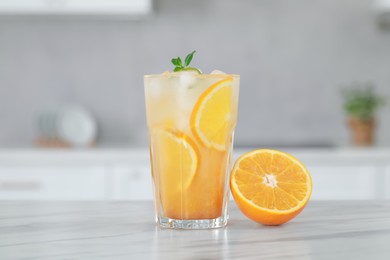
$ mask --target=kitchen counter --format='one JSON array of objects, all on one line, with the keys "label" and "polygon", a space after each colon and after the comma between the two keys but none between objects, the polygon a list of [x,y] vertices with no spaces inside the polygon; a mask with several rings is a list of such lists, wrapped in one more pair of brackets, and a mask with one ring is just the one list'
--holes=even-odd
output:
[{"label": "kitchen counter", "polygon": [[267,227],[254,223],[241,214],[236,207],[232,204],[228,227],[223,229],[190,231],[186,230],[160,230],[154,223],[152,202],[8,202],[2,201],[0,205],[0,259],[182,259],[364,259],[390,259],[390,201],[332,201],[311,201],[305,210],[296,218],[287,224],[277,227]]}]

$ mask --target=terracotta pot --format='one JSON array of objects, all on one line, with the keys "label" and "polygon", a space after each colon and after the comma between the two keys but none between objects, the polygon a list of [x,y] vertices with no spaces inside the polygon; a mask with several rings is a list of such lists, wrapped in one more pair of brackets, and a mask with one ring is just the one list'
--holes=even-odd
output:
[{"label": "terracotta pot", "polygon": [[357,118],[349,118],[348,123],[349,126],[351,130],[352,138],[352,143],[357,146],[372,146],[375,140],[375,132],[376,124],[374,119],[364,120]]}]

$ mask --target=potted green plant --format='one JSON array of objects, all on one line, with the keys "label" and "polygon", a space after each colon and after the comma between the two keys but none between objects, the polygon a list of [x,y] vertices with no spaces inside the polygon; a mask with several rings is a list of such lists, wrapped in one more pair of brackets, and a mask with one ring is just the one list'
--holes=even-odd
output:
[{"label": "potted green plant", "polygon": [[376,112],[378,108],[384,105],[384,98],[376,94],[373,84],[368,83],[364,84],[359,83],[353,84],[347,88],[343,89],[344,103],[344,107],[345,111],[348,116],[348,122],[351,132],[353,144],[359,146],[369,146],[373,144],[375,140],[376,118]]}]

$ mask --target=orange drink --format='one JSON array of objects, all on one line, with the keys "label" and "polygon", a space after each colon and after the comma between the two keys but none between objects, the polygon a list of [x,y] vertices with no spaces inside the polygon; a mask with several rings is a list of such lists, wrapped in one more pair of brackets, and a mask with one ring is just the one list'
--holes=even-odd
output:
[{"label": "orange drink", "polygon": [[237,120],[239,85],[239,76],[228,74],[200,74],[195,72],[184,71],[172,73],[168,72],[156,75],[145,75],[144,81],[147,121],[149,135],[150,153],[156,212],[156,220],[161,227],[172,228],[186,228],[191,229],[224,227],[227,222],[228,185],[234,130]]}]

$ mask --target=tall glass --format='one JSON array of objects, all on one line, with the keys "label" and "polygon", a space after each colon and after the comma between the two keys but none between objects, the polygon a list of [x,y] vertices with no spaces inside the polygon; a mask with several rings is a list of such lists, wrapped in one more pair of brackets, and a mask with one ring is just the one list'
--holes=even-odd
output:
[{"label": "tall glass", "polygon": [[156,220],[160,227],[167,228],[201,229],[206,228],[216,228],[225,226],[228,218],[227,206],[229,198],[228,188],[234,130],[237,119],[239,84],[239,76],[226,74],[195,74],[187,72],[180,73],[167,73],[156,75],[145,75],[144,80],[147,121],[149,133],[150,154],[152,174],[154,188]]}]

